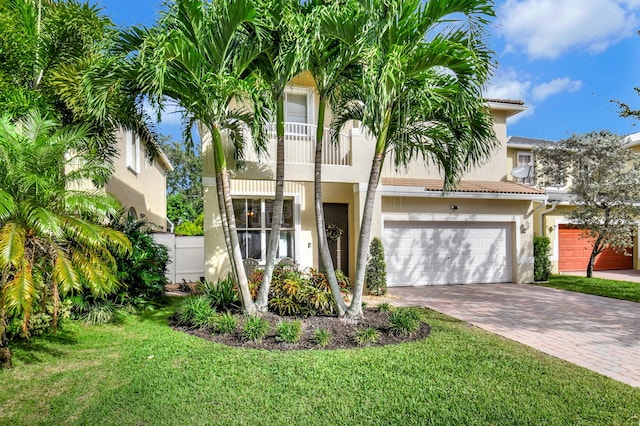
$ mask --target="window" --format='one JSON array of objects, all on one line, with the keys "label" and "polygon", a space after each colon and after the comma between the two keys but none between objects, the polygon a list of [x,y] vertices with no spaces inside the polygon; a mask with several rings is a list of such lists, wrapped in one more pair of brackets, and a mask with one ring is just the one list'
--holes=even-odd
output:
[{"label": "window", "polygon": [[140,172],[140,138],[132,132],[125,132],[126,154],[126,160],[127,168],[134,173],[137,174]]},{"label": "window", "polygon": [[[273,200],[257,199],[234,199],[233,203],[239,240],[243,258],[252,258],[264,262],[266,258],[267,245],[270,237],[273,213]],[[277,257],[294,257],[294,204],[292,199],[284,200],[280,239]]]},{"label": "window", "polygon": [[531,167],[530,172],[528,177],[524,178],[517,179],[522,183],[532,185],[534,182],[534,177],[535,175],[533,167],[534,167],[534,162],[533,153],[529,152],[518,152],[517,157],[517,166],[525,166],[527,165]]},{"label": "window", "polygon": [[311,89],[305,88],[290,88],[285,91],[284,99],[285,127],[285,133],[291,135],[296,135],[313,136],[316,130],[310,126],[315,118],[313,114],[313,93]]}]

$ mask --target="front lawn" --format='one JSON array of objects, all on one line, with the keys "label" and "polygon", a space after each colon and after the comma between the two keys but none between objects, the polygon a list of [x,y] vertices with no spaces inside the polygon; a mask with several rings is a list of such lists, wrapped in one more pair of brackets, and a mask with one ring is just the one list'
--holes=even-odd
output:
[{"label": "front lawn", "polygon": [[173,309],[167,308],[141,317],[129,317],[121,325],[99,326],[72,325],[69,329],[55,337],[34,339],[28,344],[14,345],[14,369],[0,372],[0,424],[126,424],[130,425],[185,424],[466,424],[558,424],[638,424],[640,416],[640,389],[620,383],[431,311],[425,312],[433,331],[427,339],[399,345],[352,350],[271,352],[227,347],[172,330],[165,324]]},{"label": "front lawn", "polygon": [[543,286],[589,294],[636,302],[640,302],[640,283],[596,278],[588,278],[579,276],[563,275],[552,275],[549,279],[549,283],[534,283]]}]

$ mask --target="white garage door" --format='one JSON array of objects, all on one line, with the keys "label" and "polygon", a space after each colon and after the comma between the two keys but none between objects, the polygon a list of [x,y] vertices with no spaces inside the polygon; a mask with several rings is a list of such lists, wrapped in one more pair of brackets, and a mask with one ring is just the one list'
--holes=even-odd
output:
[{"label": "white garage door", "polygon": [[511,223],[459,222],[432,222],[386,221],[383,234],[383,238],[387,268],[387,282],[389,286],[412,286],[446,284],[485,283],[512,282],[511,243]]}]

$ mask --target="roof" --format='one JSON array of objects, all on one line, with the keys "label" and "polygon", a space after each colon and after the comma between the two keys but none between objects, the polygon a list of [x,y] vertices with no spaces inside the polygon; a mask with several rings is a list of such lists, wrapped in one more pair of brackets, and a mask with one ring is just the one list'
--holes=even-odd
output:
[{"label": "roof", "polygon": [[484,99],[489,105],[492,110],[505,111],[508,118],[519,113],[527,109],[523,101],[519,100],[496,99],[486,98]]},{"label": "roof", "polygon": [[[500,181],[461,181],[455,188],[446,192],[451,193],[482,193],[505,194],[545,195],[545,191],[530,186],[512,182]],[[381,178],[382,185],[391,186],[416,187],[422,187],[427,192],[442,192],[443,184],[443,180],[433,179],[388,178]]]},{"label": "roof", "polygon": [[534,138],[517,136],[510,136],[507,141],[507,145],[511,146],[534,147],[543,145],[557,143],[556,141],[551,140]]},{"label": "roof", "polygon": [[524,101],[520,100],[501,99],[491,98],[485,98],[486,101],[489,102],[518,105],[524,105]]}]

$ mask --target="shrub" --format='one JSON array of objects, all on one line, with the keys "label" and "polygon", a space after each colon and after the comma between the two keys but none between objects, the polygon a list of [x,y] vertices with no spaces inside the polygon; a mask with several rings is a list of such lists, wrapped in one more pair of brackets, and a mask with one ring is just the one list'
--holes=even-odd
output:
[{"label": "shrub", "polygon": [[202,213],[197,216],[193,222],[184,222],[180,224],[175,228],[174,232],[176,235],[193,236],[200,236],[204,235],[204,214]]},{"label": "shrub", "polygon": [[130,303],[142,308],[147,308],[164,301],[165,297],[165,288],[167,281],[165,274],[169,260],[167,248],[163,245],[158,243],[152,238],[150,226],[145,220],[137,220],[125,215],[113,220],[111,227],[125,234],[131,242],[133,249],[130,255],[116,255],[118,270],[118,278],[123,286],[123,290],[113,301],[121,303]]},{"label": "shrub", "polygon": [[366,270],[365,281],[370,294],[379,296],[386,294],[387,290],[386,275],[386,265],[384,259],[384,251],[382,243],[380,239],[376,237],[371,241],[369,255]]},{"label": "shrub", "polygon": [[[274,269],[273,278],[269,295],[269,309],[278,315],[299,316],[328,315],[335,314],[336,308],[326,276],[317,270],[310,269],[305,272],[289,266],[277,265]],[[339,282],[344,293],[348,284],[348,279],[344,278]]]},{"label": "shrub", "polygon": [[393,307],[388,303],[384,302],[386,303],[381,303],[377,305],[377,311],[380,313],[390,313],[393,311]]},{"label": "shrub", "polygon": [[213,327],[216,333],[221,334],[231,334],[235,329],[237,323],[236,319],[231,312],[227,311],[227,312],[221,314],[215,317]]},{"label": "shrub", "polygon": [[550,255],[550,247],[551,243],[549,238],[544,236],[534,236],[534,281],[547,281],[549,277],[551,269],[551,263],[549,259]]},{"label": "shrub", "polygon": [[419,311],[409,308],[400,308],[391,313],[389,320],[390,323],[389,332],[394,335],[413,335],[418,331],[422,320],[422,316]]},{"label": "shrub", "polygon": [[213,308],[219,311],[237,308],[239,304],[239,299],[237,290],[231,274],[228,274],[227,279],[220,279],[216,282],[206,281],[199,283],[197,287],[199,292],[208,298]]},{"label": "shrub", "polygon": [[314,333],[314,340],[316,344],[322,347],[326,347],[330,342],[331,338],[330,333],[327,329],[317,328]]},{"label": "shrub", "polygon": [[299,342],[302,330],[300,321],[283,321],[278,324],[276,328],[276,340],[282,342],[291,343],[295,343]]},{"label": "shrub", "polygon": [[255,316],[249,316],[246,320],[243,330],[242,334],[245,339],[249,341],[259,342],[265,337],[268,331],[269,327],[269,323],[266,319]]},{"label": "shrub", "polygon": [[86,323],[92,325],[115,323],[119,323],[122,322],[124,315],[124,311],[118,305],[111,301],[104,301],[89,305],[87,309],[80,315],[80,319]]},{"label": "shrub", "polygon": [[211,306],[209,300],[206,296],[193,296],[185,298],[177,312],[177,319],[179,324],[182,325],[200,327],[210,324],[215,315],[215,311]]},{"label": "shrub", "polygon": [[379,331],[374,328],[369,327],[369,328],[362,329],[357,331],[354,340],[358,345],[363,346],[377,343],[379,339],[380,335]]}]

